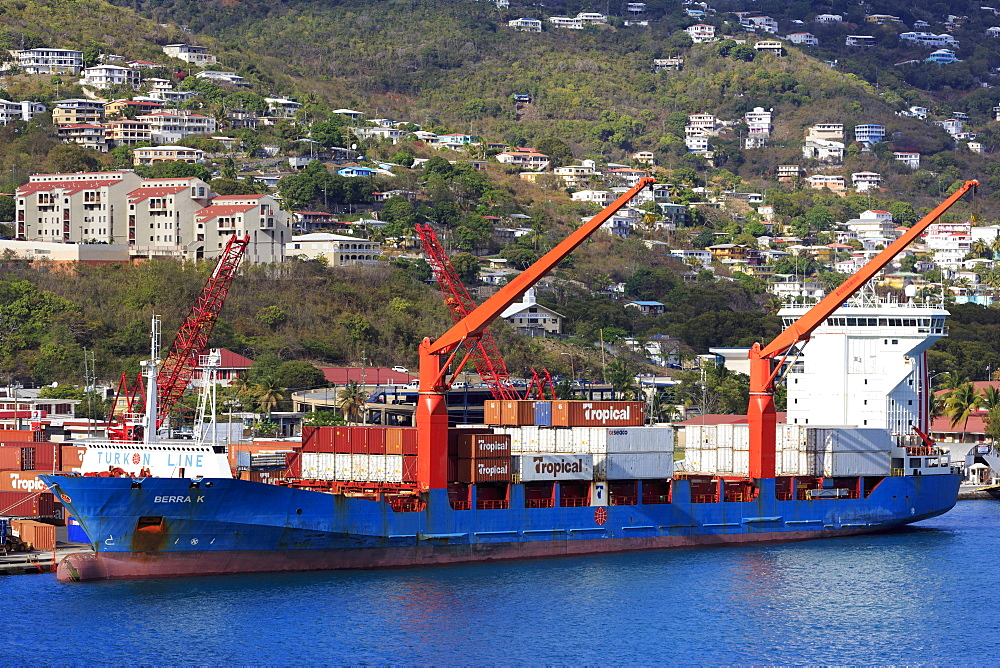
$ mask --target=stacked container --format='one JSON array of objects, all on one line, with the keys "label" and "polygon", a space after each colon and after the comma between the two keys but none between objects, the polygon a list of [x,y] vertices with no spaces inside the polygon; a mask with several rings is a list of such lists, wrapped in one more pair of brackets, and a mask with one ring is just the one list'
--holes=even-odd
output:
[{"label": "stacked container", "polygon": [[509,435],[490,433],[463,433],[457,432],[455,452],[456,465],[453,469],[454,473],[454,481],[468,483],[509,481],[511,477],[511,439]]}]

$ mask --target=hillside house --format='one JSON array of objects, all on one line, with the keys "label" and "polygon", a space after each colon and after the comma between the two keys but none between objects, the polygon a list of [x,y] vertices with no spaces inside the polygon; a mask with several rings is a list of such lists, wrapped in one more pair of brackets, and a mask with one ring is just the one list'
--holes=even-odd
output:
[{"label": "hillside house", "polygon": [[762,40],[754,43],[754,49],[759,52],[771,53],[778,56],[783,56],[785,53],[784,47],[781,41],[777,40]]},{"label": "hillside house", "polygon": [[875,37],[871,36],[857,35],[848,35],[845,39],[845,46],[867,48],[875,45]]},{"label": "hillside house", "polygon": [[836,191],[842,191],[846,189],[844,176],[838,175],[816,174],[807,178],[807,182],[810,188],[815,189],[828,189]]},{"label": "hillside house", "polygon": [[542,33],[542,21],[537,19],[525,18],[518,18],[508,22],[508,27],[520,31]]},{"label": "hillside house", "polygon": [[796,45],[813,47],[814,46],[819,46],[819,40],[811,33],[803,32],[801,33],[793,33],[786,35],[784,39],[789,42]]},{"label": "hillside house", "polygon": [[57,126],[57,136],[65,142],[71,142],[104,153],[108,151],[108,141],[104,126],[100,124],[86,123],[79,124],[69,124]]},{"label": "hillside house", "polygon": [[510,151],[506,151],[496,155],[497,163],[515,165],[537,171],[541,171],[547,168],[550,163],[550,159],[548,155],[538,152],[534,148],[522,147]]},{"label": "hillside house", "polygon": [[669,71],[679,71],[683,68],[684,59],[681,55],[675,57],[671,57],[653,60],[654,72]]},{"label": "hillside house", "polygon": [[713,114],[691,114],[685,129],[685,133],[686,137],[699,136],[716,136],[723,127],[723,125]]},{"label": "hillside house", "polygon": [[143,81],[140,72],[129,68],[113,65],[99,65],[99,66],[83,69],[83,77],[80,81],[81,85],[100,90],[108,89],[113,86],[124,85],[130,86],[137,90]]},{"label": "hillside house", "polygon": [[773,129],[772,122],[772,111],[760,107],[756,107],[751,111],[746,112],[744,116],[744,121],[747,126],[749,135],[766,139],[769,137]]},{"label": "hillside house", "polygon": [[706,24],[696,24],[685,29],[685,30],[694,43],[701,43],[715,40],[716,30],[714,26]]},{"label": "hillside house", "polygon": [[133,150],[133,165],[149,165],[158,162],[183,162],[189,164],[195,164],[203,161],[204,155],[203,150],[179,146],[161,146],[157,147],[151,147],[137,148]]},{"label": "hillside house", "polygon": [[814,17],[814,22],[822,24],[835,24],[842,23],[843,19],[843,16],[838,14],[820,14]]},{"label": "hillside house", "polygon": [[805,140],[821,140],[839,142],[844,141],[844,127],[842,123],[822,123],[807,127],[805,134]]},{"label": "hillside house", "polygon": [[922,46],[933,47],[950,47],[958,48],[960,42],[952,36],[946,33],[938,35],[927,32],[904,32],[899,34],[899,39],[912,42]]},{"label": "hillside house", "polygon": [[183,44],[170,44],[162,47],[163,51],[167,56],[179,59],[193,65],[200,67],[217,63],[218,59],[215,55],[208,53],[206,47]]},{"label": "hillside house", "polygon": [[741,27],[748,32],[776,34],[778,30],[778,24],[776,20],[768,16],[748,16],[740,20]]},{"label": "hillside house", "polygon": [[779,182],[792,182],[801,178],[804,174],[802,168],[798,165],[778,165],[776,169],[776,177]]},{"label": "hillside house", "polygon": [[624,304],[624,308],[630,308],[635,309],[644,315],[659,315],[665,313],[665,304],[657,301],[629,301]]},{"label": "hillside house", "polygon": [[854,238],[860,239],[869,238],[894,238],[899,235],[895,230],[892,214],[883,210],[866,210],[860,214],[857,219],[848,220],[845,224],[846,228],[854,234]]},{"label": "hillside house", "polygon": [[883,178],[879,173],[867,171],[852,173],[851,177],[852,181],[852,186],[859,192],[864,192],[869,190],[878,188]]},{"label": "hillside house", "polygon": [[137,116],[136,120],[148,123],[150,130],[150,141],[155,144],[170,144],[179,141],[185,137],[196,134],[203,134],[215,132],[217,128],[217,122],[211,117],[193,113],[187,110],[162,110],[156,112]]},{"label": "hillside house", "polygon": [[603,207],[613,202],[618,196],[614,193],[609,191],[583,190],[571,193],[571,199],[575,201],[584,201],[593,202]]},{"label": "hillside house", "polygon": [[886,132],[885,126],[874,124],[861,124],[854,127],[855,140],[869,147],[873,144],[883,142]]},{"label": "hillside house", "polygon": [[548,308],[537,303],[534,288],[528,288],[521,302],[513,303],[501,313],[500,317],[512,324],[520,333],[535,336],[558,335],[562,333],[562,324],[564,316]]},{"label": "hillside house", "polygon": [[902,162],[907,165],[910,169],[917,170],[920,166],[920,154],[916,152],[907,152],[895,151],[893,154],[895,160]]},{"label": "hillside house", "polygon": [[105,116],[105,106],[103,102],[87,99],[64,99],[55,101],[52,111],[52,119],[53,125],[86,124],[94,124],[102,122]]},{"label": "hillside house", "polygon": [[940,65],[949,64],[962,61],[957,57],[954,51],[950,49],[946,49],[942,48],[931,53],[924,61]]},{"label": "hillside house", "polygon": [[845,147],[843,143],[836,141],[828,141],[820,139],[814,140],[807,140],[802,149],[802,154],[804,158],[832,164],[842,164]]},{"label": "hillside house", "polygon": [[13,121],[22,121],[29,122],[36,114],[41,114],[46,112],[46,106],[42,103],[24,100],[24,101],[16,102],[0,99],[0,124],[6,125]]},{"label": "hillside house", "polygon": [[249,82],[243,77],[234,72],[226,71],[205,70],[194,75],[196,78],[209,80],[218,83],[229,84],[239,88],[249,88]]},{"label": "hillside house", "polygon": [[557,28],[582,30],[585,24],[581,19],[573,17],[554,16],[548,18],[548,22]]},{"label": "hillside house", "polygon": [[324,258],[330,266],[365,265],[376,265],[381,254],[381,248],[378,242],[356,237],[321,232],[292,236],[285,246],[285,255],[289,257],[298,255],[310,259]]}]

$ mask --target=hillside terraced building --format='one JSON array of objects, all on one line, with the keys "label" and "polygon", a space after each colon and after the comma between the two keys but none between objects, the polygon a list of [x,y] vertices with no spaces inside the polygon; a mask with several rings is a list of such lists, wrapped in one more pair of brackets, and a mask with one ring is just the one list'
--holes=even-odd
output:
[{"label": "hillside terraced building", "polygon": [[96,241],[127,246],[130,258],[164,256],[191,259],[216,259],[230,236],[250,234],[250,243],[246,255],[247,262],[281,262],[284,258],[284,245],[291,237],[287,213],[280,211],[278,203],[268,195],[216,196],[204,181],[196,178],[144,179],[130,169],[113,172],[35,175],[16,191],[16,238],[20,240],[68,243]]}]

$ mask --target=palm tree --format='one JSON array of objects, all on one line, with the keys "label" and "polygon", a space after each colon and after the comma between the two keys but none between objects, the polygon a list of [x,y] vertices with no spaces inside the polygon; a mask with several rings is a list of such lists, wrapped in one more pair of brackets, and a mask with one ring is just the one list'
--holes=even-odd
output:
[{"label": "palm tree", "polygon": [[345,418],[350,422],[357,423],[364,410],[364,407],[367,397],[365,390],[357,381],[350,381],[340,392],[338,396],[338,405]]},{"label": "palm tree", "polygon": [[984,389],[980,398],[979,406],[989,412],[995,408],[1000,408],[1000,391],[996,387],[991,385]]},{"label": "palm tree", "polygon": [[1000,235],[999,233],[991,243],[989,248],[994,252],[994,258],[996,253],[1000,252]]},{"label": "palm tree", "polygon": [[950,418],[950,423],[953,428],[962,422],[962,429],[960,442],[964,442],[968,418],[980,404],[981,398],[972,383],[967,382],[950,391],[945,400],[945,415]]},{"label": "palm tree", "polygon": [[990,245],[985,240],[977,239],[971,243],[970,249],[971,253],[980,258],[988,257],[992,255]]},{"label": "palm tree", "polygon": [[274,410],[277,406],[284,398],[283,390],[272,378],[263,378],[254,385],[253,392],[253,399],[263,413],[269,413]]}]

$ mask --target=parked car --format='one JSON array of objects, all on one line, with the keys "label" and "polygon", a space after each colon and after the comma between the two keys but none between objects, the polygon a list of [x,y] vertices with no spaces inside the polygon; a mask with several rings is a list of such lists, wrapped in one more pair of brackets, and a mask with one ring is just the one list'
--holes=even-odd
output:
[{"label": "parked car", "polygon": [[394,372],[405,373],[409,373],[407,368],[400,366],[395,366],[390,369]]}]

